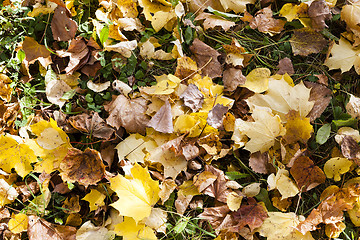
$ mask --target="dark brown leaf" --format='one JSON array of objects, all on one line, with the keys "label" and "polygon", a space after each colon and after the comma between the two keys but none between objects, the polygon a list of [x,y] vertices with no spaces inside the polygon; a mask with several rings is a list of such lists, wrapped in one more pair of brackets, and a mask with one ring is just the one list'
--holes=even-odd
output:
[{"label": "dark brown leaf", "polygon": [[216,50],[196,38],[193,42],[189,49],[194,54],[197,64],[201,69],[202,67],[202,75],[207,76],[211,78],[221,77],[222,75],[222,67],[220,63],[217,58],[221,55]]},{"label": "dark brown leaf", "polygon": [[218,207],[205,208],[203,213],[202,213],[197,217],[208,220],[211,225],[214,229],[218,229],[222,224],[230,211],[227,205],[223,205]]},{"label": "dark brown leaf", "polygon": [[318,53],[326,46],[328,42],[323,36],[321,33],[313,31],[313,30],[306,28],[302,28],[304,29],[295,30],[290,42],[294,55],[306,56],[313,53]]},{"label": "dark brown leaf", "polygon": [[269,156],[268,152],[265,152],[261,154],[261,152],[257,152],[250,155],[249,164],[252,170],[258,173],[264,174],[268,174],[274,171],[275,170],[273,166],[269,161]]},{"label": "dark brown leaf", "polygon": [[77,231],[75,227],[52,224],[36,216],[29,216],[27,234],[29,238],[29,240],[50,240],[48,239],[55,240],[75,240],[76,238],[76,231]]},{"label": "dark brown leaf", "polygon": [[66,8],[59,6],[55,9],[51,24],[51,27],[53,35],[54,40],[61,41],[66,41],[70,40],[74,38],[77,30],[77,23],[71,19],[71,14]]},{"label": "dark brown leaf", "polygon": [[356,141],[350,136],[346,136],[345,134],[341,143],[341,151],[344,156],[345,157],[352,160],[358,165],[360,165],[360,147]]},{"label": "dark brown leaf", "polygon": [[213,175],[217,176],[217,179],[210,185],[206,188],[204,189],[203,193],[209,196],[213,197],[218,201],[226,203],[227,196],[229,192],[231,192],[226,185],[227,181],[225,177],[224,172],[212,166],[208,165],[205,166],[205,171],[211,172]]},{"label": "dark brown leaf", "polygon": [[281,32],[286,22],[286,21],[279,19],[277,19],[273,18],[273,11],[271,10],[271,6],[270,6],[260,10],[256,13],[254,18],[250,21],[250,26],[253,30],[257,28],[260,32],[267,33],[276,34]]}]

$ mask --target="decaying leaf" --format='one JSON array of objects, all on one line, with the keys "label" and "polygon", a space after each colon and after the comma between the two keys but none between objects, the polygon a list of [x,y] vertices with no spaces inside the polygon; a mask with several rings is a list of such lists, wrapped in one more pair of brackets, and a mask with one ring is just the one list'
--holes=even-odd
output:
[{"label": "decaying leaf", "polygon": [[311,19],[311,24],[313,29],[317,31],[321,31],[327,26],[325,22],[325,20],[327,20],[331,19],[332,14],[331,16],[330,8],[325,0],[316,0],[311,3],[308,10],[308,14]]},{"label": "decaying leaf", "polygon": [[66,156],[60,164],[61,176],[64,181],[77,182],[87,187],[90,185],[94,185],[104,177],[105,167],[101,159],[100,153],[96,150],[87,148],[84,152],[80,150],[74,148],[69,150]]},{"label": "decaying leaf", "polygon": [[286,73],[289,75],[291,75],[295,73],[291,59],[286,57],[280,60],[278,66],[277,66],[279,69],[277,73],[278,74],[282,75]]},{"label": "decaying leaf", "polygon": [[31,64],[33,64],[37,59],[41,64],[45,69],[48,65],[52,63],[50,55],[51,54],[49,50],[43,45],[41,45],[34,39],[30,37],[25,37],[25,38],[22,44],[22,49],[25,53],[25,58],[24,60],[27,67]]},{"label": "decaying leaf", "polygon": [[253,29],[257,28],[260,32],[267,33],[271,34],[271,35],[280,33],[282,31],[286,21],[279,19],[277,19],[273,18],[273,11],[271,10],[271,6],[269,6],[258,11],[255,15],[255,16],[250,23],[250,27]]},{"label": "decaying leaf", "polygon": [[202,69],[202,74],[211,78],[221,77],[222,75],[222,67],[220,63],[217,58],[221,55],[217,51],[196,38],[193,42],[189,49],[194,54],[198,67]]},{"label": "decaying leaf", "polygon": [[166,100],[165,103],[160,109],[152,118],[148,123],[148,126],[153,128],[157,131],[163,133],[172,133],[174,132],[173,123],[172,119],[171,106],[168,100]]},{"label": "decaying leaf", "polygon": [[158,201],[160,188],[158,182],[151,179],[150,175],[147,168],[143,168],[139,165],[135,164],[131,169],[132,178],[128,179],[120,175],[110,179],[110,187],[115,191],[119,198],[116,202],[115,202],[110,205],[119,211],[121,215],[133,218],[137,223],[141,220],[149,216],[151,212],[152,206]]},{"label": "decaying leaf", "polygon": [[255,152],[250,155],[249,164],[252,170],[258,173],[267,174],[274,170],[274,166],[270,163],[269,155],[268,152],[260,153],[262,152]]},{"label": "decaying leaf", "polygon": [[143,134],[145,133],[145,129],[149,120],[149,119],[145,114],[147,107],[147,101],[143,98],[128,99],[123,95],[119,95],[114,98],[110,103],[104,106],[106,111],[109,112],[109,117],[105,120],[109,125],[117,128],[118,130],[121,126],[130,132],[137,132]]},{"label": "decaying leaf", "polygon": [[355,41],[354,46],[358,46],[359,45],[360,29],[359,25],[360,21],[360,16],[359,18],[360,13],[359,6],[359,2],[357,1],[349,1],[347,5],[343,6],[341,10],[341,19],[346,22],[347,27],[351,30],[354,34]]},{"label": "decaying leaf", "polygon": [[201,108],[204,101],[204,96],[195,84],[189,84],[185,90],[180,96],[181,100],[182,98],[184,102],[184,105],[192,109],[193,112],[196,112]]},{"label": "decaying leaf", "polygon": [[75,240],[76,238],[77,229],[75,227],[67,226],[52,224],[36,216],[33,215],[28,217],[28,228],[27,233],[30,240],[44,240],[48,239],[59,240],[64,240],[66,239],[71,240]]},{"label": "decaying leaf", "polygon": [[341,152],[345,158],[352,160],[359,165],[360,163],[360,147],[357,143],[355,139],[350,136],[344,136],[341,143]]},{"label": "decaying leaf", "polygon": [[223,80],[224,86],[226,91],[234,91],[238,88],[237,87],[244,84],[246,80],[246,78],[242,73],[241,69],[233,68],[227,68],[223,73]]},{"label": "decaying leaf", "polygon": [[226,107],[220,104],[216,104],[213,108],[213,109],[209,111],[207,119],[207,123],[211,126],[218,129],[221,127],[222,127],[223,123],[224,116],[228,110],[228,107]]},{"label": "decaying leaf", "polygon": [[219,27],[223,29],[224,31],[228,31],[231,27],[235,26],[235,23],[219,16],[203,12],[202,11],[195,19],[195,21],[204,20],[203,25],[205,30],[212,29]]},{"label": "decaying leaf", "polygon": [[[102,226],[96,226],[90,221],[88,221],[81,225],[81,226],[76,232],[76,240],[94,240],[98,239],[98,240],[102,239],[107,240],[113,240],[115,237],[115,233],[111,231],[109,231],[106,227]],[[75,235],[74,238],[75,240]]]},{"label": "decaying leaf", "polygon": [[311,159],[305,156],[300,156],[300,157],[296,159],[290,171],[291,174],[294,178],[297,183],[298,187],[304,192],[308,191],[325,182],[326,178],[324,172],[317,166],[314,163]]},{"label": "decaying leaf", "polygon": [[74,38],[77,30],[77,23],[71,19],[71,14],[66,8],[59,6],[55,9],[51,24],[52,34],[53,32],[53,38],[58,41],[67,41]]},{"label": "decaying leaf", "polygon": [[360,116],[360,98],[353,96],[355,95],[350,94],[350,98],[348,104],[347,102],[346,109],[347,113],[351,115],[351,117],[355,118],[359,118]]},{"label": "decaying leaf", "polygon": [[294,55],[306,56],[313,53],[319,53],[327,44],[327,40],[323,37],[321,33],[315,31],[307,28],[303,28],[295,31],[291,39],[290,38],[290,42]]},{"label": "decaying leaf", "polygon": [[306,117],[310,118],[310,121],[314,123],[315,119],[319,118],[321,115],[325,110],[329,104],[332,98],[332,91],[327,87],[321,84],[312,82],[304,82],[304,83],[306,87],[311,89],[310,94],[309,101],[314,102],[314,105],[310,112],[308,113]]}]

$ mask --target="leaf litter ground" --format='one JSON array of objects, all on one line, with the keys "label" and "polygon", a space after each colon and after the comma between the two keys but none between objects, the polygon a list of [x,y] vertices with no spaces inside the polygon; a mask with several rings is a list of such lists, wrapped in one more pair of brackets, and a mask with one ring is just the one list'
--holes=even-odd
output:
[{"label": "leaf litter ground", "polygon": [[359,174],[360,156],[358,121],[360,114],[360,97],[357,79],[360,67],[359,54],[358,1],[342,2],[318,0],[302,2],[270,1],[180,1],[176,0],[100,1],[53,0],[37,1],[6,0],[2,2],[0,14],[0,82],[1,114],[0,179],[1,235],[3,239],[300,239],[359,239],[360,200]]}]

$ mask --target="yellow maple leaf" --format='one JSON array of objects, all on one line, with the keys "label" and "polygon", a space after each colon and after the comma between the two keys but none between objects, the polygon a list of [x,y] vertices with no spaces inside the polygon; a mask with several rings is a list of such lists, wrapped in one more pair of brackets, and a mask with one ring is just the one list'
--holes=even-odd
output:
[{"label": "yellow maple leaf", "polygon": [[309,8],[307,4],[305,3],[301,3],[297,5],[296,4],[288,3],[284,5],[283,6],[279,12],[280,16],[281,16],[286,18],[289,23],[295,19],[301,20],[300,21],[305,27],[309,27],[311,26],[309,17],[307,13]]},{"label": "yellow maple leaf", "polygon": [[315,102],[309,102],[310,93],[311,89],[309,89],[301,82],[293,87],[289,82],[289,78],[284,75],[281,79],[276,79],[275,76],[269,79],[269,86],[267,91],[265,94],[261,94],[257,93],[253,96],[247,99],[247,103],[252,111],[256,106],[261,107],[268,107],[275,113],[273,114],[278,114],[283,122],[286,122],[286,118],[285,115],[291,110],[299,111],[300,117],[306,117],[313,107]]},{"label": "yellow maple leaf", "polygon": [[9,173],[14,168],[17,173],[22,177],[26,176],[29,173],[33,170],[31,164],[37,161],[37,158],[33,150],[29,148],[26,144],[18,143],[12,136],[8,135],[1,135],[0,138],[0,156],[1,154],[0,168]]},{"label": "yellow maple leaf", "polygon": [[110,179],[111,184],[110,185],[111,189],[115,191],[119,198],[115,203],[111,204],[111,206],[118,210],[121,215],[130,217],[134,218],[136,222],[138,222],[146,217],[150,215],[152,207],[159,199],[159,190],[160,192],[159,183],[156,181],[152,180],[148,171],[147,168],[142,168],[139,164],[135,164],[131,170],[132,178],[128,179],[120,175]]},{"label": "yellow maple leaf", "polygon": [[15,215],[12,215],[12,217],[9,222],[8,225],[10,231],[16,234],[20,233],[27,230],[28,226],[28,219],[27,215],[22,213],[19,213]]},{"label": "yellow maple leaf", "polygon": [[243,12],[246,10],[246,4],[254,4],[255,2],[255,0],[240,0],[236,1],[232,0],[220,0],[220,2],[224,9],[228,12],[232,10],[236,13]]},{"label": "yellow maple leaf", "polygon": [[[240,134],[245,135],[251,139],[245,145],[245,149],[249,150],[252,153],[259,151],[264,152],[274,145],[275,139],[279,136],[283,136],[286,131],[284,127],[281,123],[280,117],[271,113],[271,109],[267,108],[255,108],[252,115],[254,122],[248,122],[241,119],[235,119],[235,129],[239,130]],[[240,143],[235,143],[236,144],[243,145]],[[235,138],[238,139],[243,139],[241,138]]]},{"label": "yellow maple leaf", "polygon": [[82,200],[88,201],[89,203],[90,212],[91,211],[96,210],[97,208],[105,205],[104,200],[107,197],[102,193],[100,192],[95,189],[91,189],[91,192],[86,195]]},{"label": "yellow maple leaf", "polygon": [[354,65],[356,73],[360,74],[360,59],[359,55],[360,53],[360,49],[354,49],[354,47],[348,41],[343,38],[340,38],[339,44],[334,44],[332,48],[329,50],[331,55],[331,57],[326,59],[324,63],[324,65],[328,66],[329,70],[336,69],[341,69],[341,72],[345,72],[349,71]]},{"label": "yellow maple leaf", "polygon": [[143,8],[143,13],[145,16],[146,20],[150,21],[155,31],[157,32],[163,28],[163,26],[166,30],[171,31],[174,24],[176,20],[176,16],[174,8],[171,7],[171,3],[168,2],[164,0],[153,1],[149,0],[140,0],[138,1],[139,5]]},{"label": "yellow maple leaf", "polygon": [[53,171],[58,169],[60,163],[64,158],[71,147],[72,147],[70,143],[69,138],[65,132],[57,126],[57,122],[51,118],[50,121],[43,120],[35,124],[31,125],[31,130],[37,137],[35,140],[31,139],[27,140],[26,144],[34,151],[36,155],[43,159],[35,165],[35,171],[40,172],[45,171],[46,173],[50,173]]},{"label": "yellow maple leaf", "polygon": [[354,163],[346,158],[335,157],[330,159],[325,163],[324,168],[325,176],[326,174],[327,178],[334,178],[335,181],[340,181],[341,179],[341,175],[349,171],[351,166]]},{"label": "yellow maple leaf", "polygon": [[145,225],[145,224],[140,223],[136,223],[136,221],[132,218],[128,217],[124,217],[124,221],[123,222],[116,225],[114,231],[115,229],[116,234],[122,236],[124,240],[144,240],[142,239],[151,240],[155,240],[157,239],[155,234],[153,230]]}]

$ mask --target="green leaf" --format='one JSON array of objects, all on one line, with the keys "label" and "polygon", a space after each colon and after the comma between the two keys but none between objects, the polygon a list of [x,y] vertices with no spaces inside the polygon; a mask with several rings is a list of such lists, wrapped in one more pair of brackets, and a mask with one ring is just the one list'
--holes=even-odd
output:
[{"label": "green leaf", "polygon": [[212,13],[216,14],[215,15],[227,18],[240,18],[241,16],[239,15],[227,13],[216,10],[209,6],[208,5],[207,10],[208,10]]},{"label": "green leaf", "polygon": [[325,143],[327,141],[330,136],[331,126],[332,125],[328,123],[319,128],[318,132],[317,130],[316,138],[316,142],[321,145]]},{"label": "green leaf", "polygon": [[250,174],[242,173],[234,171],[232,172],[226,172],[226,176],[230,179],[228,180],[233,180],[245,178],[250,176]]},{"label": "green leaf", "polygon": [[357,128],[357,120],[352,118],[350,118],[346,120],[333,120],[332,123],[338,128],[347,126],[350,127]]},{"label": "green leaf", "polygon": [[76,90],[74,89],[72,90],[71,90],[65,93],[64,94],[64,95],[60,98],[64,100],[69,100],[76,94]]},{"label": "green leaf", "polygon": [[184,217],[180,219],[177,223],[175,227],[173,228],[174,232],[178,234],[184,231],[184,230],[188,224],[189,220],[189,218],[185,217]]},{"label": "green leaf", "polygon": [[108,26],[104,26],[101,31],[100,33],[100,37],[99,39],[101,44],[104,45],[104,44],[108,38],[109,34],[109,28]]}]

